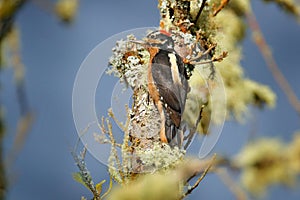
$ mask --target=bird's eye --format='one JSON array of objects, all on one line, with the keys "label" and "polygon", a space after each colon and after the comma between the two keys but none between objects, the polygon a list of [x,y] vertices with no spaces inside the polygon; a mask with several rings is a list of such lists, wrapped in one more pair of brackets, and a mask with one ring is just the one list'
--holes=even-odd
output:
[{"label": "bird's eye", "polygon": [[152,34],[151,36],[150,34],[150,39],[155,39],[156,37],[156,36]]}]

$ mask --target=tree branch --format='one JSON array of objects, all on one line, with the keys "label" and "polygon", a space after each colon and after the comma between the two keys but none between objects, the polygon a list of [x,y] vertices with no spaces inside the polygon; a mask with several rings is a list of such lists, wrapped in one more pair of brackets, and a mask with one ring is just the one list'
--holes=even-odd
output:
[{"label": "tree branch", "polygon": [[272,55],[270,48],[266,42],[258,23],[254,14],[250,8],[250,11],[246,13],[246,18],[248,22],[249,26],[252,30],[253,39],[255,43],[258,47],[263,56],[264,59],[275,80],[281,89],[287,97],[290,104],[291,104],[298,114],[300,117],[300,102],[292,88],[280,70],[275,60]]}]

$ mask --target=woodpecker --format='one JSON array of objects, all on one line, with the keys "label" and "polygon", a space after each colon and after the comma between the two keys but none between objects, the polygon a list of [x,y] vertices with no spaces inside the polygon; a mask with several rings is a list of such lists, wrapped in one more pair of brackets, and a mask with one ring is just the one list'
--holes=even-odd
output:
[{"label": "woodpecker", "polygon": [[185,65],[182,58],[178,55],[174,49],[174,42],[170,34],[164,31],[155,31],[147,35],[146,41],[147,43],[147,48],[150,54],[150,60],[148,70],[148,87],[149,93],[153,101],[159,112],[161,120],[160,135],[160,140],[173,146],[177,145],[180,147],[183,139],[180,128],[182,115],[184,110],[187,94],[189,88],[185,69]]}]

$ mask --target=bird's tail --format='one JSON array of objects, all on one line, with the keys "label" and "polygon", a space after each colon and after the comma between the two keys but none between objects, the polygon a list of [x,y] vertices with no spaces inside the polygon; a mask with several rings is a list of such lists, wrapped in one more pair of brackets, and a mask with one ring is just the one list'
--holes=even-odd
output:
[{"label": "bird's tail", "polygon": [[168,142],[168,143],[171,147],[175,147],[176,146],[179,148],[181,148],[183,142],[183,138],[182,129],[181,131],[180,126],[178,127],[174,124],[170,117],[167,114],[166,118],[165,131]]}]

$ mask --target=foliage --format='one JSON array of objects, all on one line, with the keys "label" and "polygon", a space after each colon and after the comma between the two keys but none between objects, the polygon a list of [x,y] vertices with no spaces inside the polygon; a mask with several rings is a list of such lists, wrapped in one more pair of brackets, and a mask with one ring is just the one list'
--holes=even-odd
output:
[{"label": "foliage", "polygon": [[[11,67],[14,72],[14,81],[16,89],[19,107],[20,107],[20,117],[18,121],[17,128],[13,145],[9,150],[7,155],[3,155],[3,141],[6,135],[5,124],[5,108],[0,104],[0,189],[0,199],[4,199],[7,191],[7,179],[6,171],[9,171],[24,143],[34,120],[34,115],[30,107],[26,94],[25,83],[24,79],[25,73],[25,68],[22,61],[20,36],[21,32],[15,24],[15,18],[18,13],[28,1],[24,0],[0,0],[0,70],[5,70],[4,67]],[[72,21],[76,12],[78,1],[76,0],[61,0],[56,3],[57,16],[63,21],[68,22]],[[42,4],[46,2],[42,1],[38,3],[45,9],[52,10],[53,5]],[[5,157],[9,158],[6,160],[3,158]]]}]

